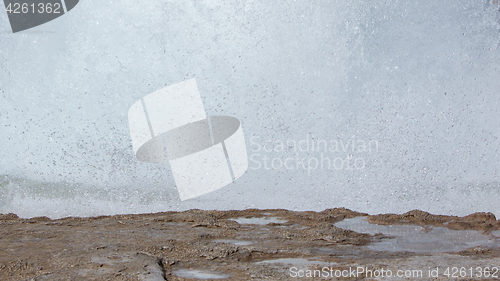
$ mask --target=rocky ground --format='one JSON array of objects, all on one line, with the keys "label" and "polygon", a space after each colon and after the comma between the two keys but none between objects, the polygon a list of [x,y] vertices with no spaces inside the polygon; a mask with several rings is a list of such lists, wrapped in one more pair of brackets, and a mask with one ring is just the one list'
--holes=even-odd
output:
[{"label": "rocky ground", "polygon": [[[500,222],[491,213],[478,213],[463,217],[433,215],[422,211],[412,211],[401,215],[391,214],[370,216],[341,208],[316,212],[298,212],[283,210],[204,211],[196,210],[137,215],[123,215],[82,218],[73,217],[54,220],[43,217],[22,220],[13,214],[0,215],[0,280],[189,280],[212,279],[245,280],[415,280],[500,280],[500,257]],[[476,230],[484,235],[491,243],[485,246],[477,245],[452,252],[375,251],[368,247],[382,241],[397,241],[388,235],[359,233],[334,226],[336,222],[364,215],[369,222],[384,225],[420,225],[426,230],[441,226],[455,230]]]}]

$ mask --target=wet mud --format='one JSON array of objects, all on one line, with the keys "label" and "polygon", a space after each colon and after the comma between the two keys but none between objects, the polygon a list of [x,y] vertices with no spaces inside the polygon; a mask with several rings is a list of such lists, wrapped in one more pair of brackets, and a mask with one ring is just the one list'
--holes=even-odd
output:
[{"label": "wet mud", "polygon": [[[457,267],[471,268],[500,266],[500,222],[490,213],[478,213],[463,217],[434,215],[417,210],[402,214],[369,215],[342,208],[336,208],[317,212],[302,212],[283,210],[270,210],[210,211],[195,210],[149,214],[104,216],[87,218],[72,217],[54,220],[45,217],[22,219],[13,214],[0,214],[0,280],[279,280],[386,280],[365,274],[335,277],[333,272],[342,273],[354,268],[368,270],[386,269],[391,271],[421,269],[424,274],[421,278],[399,278],[392,275],[392,280],[446,280],[443,270],[448,267]],[[392,250],[374,247],[378,245],[392,245],[410,243],[413,236],[398,238],[396,233],[380,233],[349,230],[349,223],[354,217],[379,226],[388,225],[408,225],[416,229],[419,239],[425,242],[425,232],[437,234],[439,229],[450,229],[454,231],[474,231],[479,240],[457,241],[462,248],[445,248],[435,251],[417,251],[412,248],[396,247]],[[427,276],[428,270],[440,267],[440,279]],[[499,280],[491,276],[480,280]],[[454,278],[454,280],[470,280],[474,278]]]}]

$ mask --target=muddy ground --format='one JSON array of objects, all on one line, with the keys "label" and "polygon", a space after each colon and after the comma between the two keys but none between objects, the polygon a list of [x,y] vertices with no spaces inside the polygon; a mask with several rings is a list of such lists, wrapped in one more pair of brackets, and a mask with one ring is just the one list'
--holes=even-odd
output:
[{"label": "muddy ground", "polygon": [[[231,280],[422,280],[500,280],[500,272],[494,273],[495,267],[500,268],[500,249],[499,238],[500,222],[492,213],[478,213],[463,217],[434,215],[416,210],[401,215],[391,214],[369,216],[342,208],[338,208],[315,212],[300,212],[281,210],[206,211],[196,210],[150,214],[105,216],[88,218],[66,218],[55,220],[43,217],[22,220],[13,214],[0,215],[0,280],[195,280],[215,278]],[[476,246],[453,252],[423,253],[369,250],[368,245],[392,238],[382,234],[369,235],[338,228],[333,223],[363,215],[369,222],[384,225],[419,225],[427,228],[444,227],[455,230],[476,230],[496,241],[492,246]],[[262,218],[252,224],[235,222],[239,218]],[[466,270],[457,273],[456,278],[445,275],[448,267],[453,274],[453,267]],[[402,274],[409,271],[421,272],[422,276],[396,276],[399,270]],[[371,275],[360,273],[361,269],[372,271]],[[437,268],[438,277],[433,276],[430,271]]]}]

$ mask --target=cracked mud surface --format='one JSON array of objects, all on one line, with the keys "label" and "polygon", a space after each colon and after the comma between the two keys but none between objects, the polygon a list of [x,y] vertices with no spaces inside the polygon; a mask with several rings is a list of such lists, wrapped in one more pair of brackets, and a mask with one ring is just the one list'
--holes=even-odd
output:
[{"label": "cracked mud surface", "polygon": [[[312,270],[326,267],[342,270],[358,266],[374,269],[380,268],[425,269],[432,267],[453,267],[500,266],[499,222],[491,213],[477,213],[465,217],[439,216],[416,210],[401,215],[391,214],[369,216],[342,208],[337,208],[318,212],[299,212],[283,210],[204,211],[196,210],[137,215],[122,215],[87,218],[68,218],[53,220],[44,217],[28,219],[21,219],[12,214],[0,215],[0,280],[195,280],[214,278],[233,280],[291,280],[290,268]],[[367,245],[391,238],[382,234],[369,235],[335,227],[334,223],[363,215],[369,222],[384,225],[418,225],[424,227],[444,227],[455,230],[478,230],[495,241],[494,246],[477,246],[450,253],[424,253],[373,251],[368,249]],[[344,280],[360,280],[367,276],[355,278],[340,278]],[[234,220],[242,219],[253,224],[239,223]],[[301,280],[317,280],[321,278],[299,278]]]}]

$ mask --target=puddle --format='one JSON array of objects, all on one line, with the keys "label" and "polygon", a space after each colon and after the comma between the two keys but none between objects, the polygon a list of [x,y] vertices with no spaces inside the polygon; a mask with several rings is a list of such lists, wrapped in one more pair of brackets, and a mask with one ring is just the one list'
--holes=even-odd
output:
[{"label": "puddle", "polygon": [[216,240],[213,240],[213,242],[226,243],[232,244],[240,246],[244,246],[253,244],[253,242],[251,241],[238,240],[230,239],[220,239]]},{"label": "puddle", "polygon": [[91,257],[91,262],[95,263],[106,264],[112,264],[116,263],[129,262],[133,260],[128,257],[116,255],[112,255],[110,256],[95,256]]},{"label": "puddle", "polygon": [[208,271],[203,270],[185,269],[180,269],[172,271],[172,274],[178,277],[185,278],[189,278],[202,280],[219,279],[225,279],[229,277],[228,275],[224,275]]},{"label": "puddle", "polygon": [[320,261],[312,261],[302,258],[282,258],[280,259],[268,260],[257,262],[255,263],[258,264],[281,264],[297,266],[303,266],[324,265],[333,265],[328,263]]},{"label": "puddle", "polygon": [[374,234],[381,233],[388,236],[393,236],[396,238],[388,239],[384,239],[380,242],[371,243],[367,247],[372,250],[377,251],[383,251],[398,252],[402,251],[421,252],[430,252],[434,253],[441,252],[458,252],[472,247],[481,246],[487,247],[496,245],[496,241],[477,231],[469,230],[453,230],[442,227],[429,227],[426,231],[423,227],[412,225],[382,225],[372,224],[366,221],[364,217],[356,217],[356,218],[344,220],[333,225],[341,228],[363,233]]},{"label": "puddle", "polygon": [[242,218],[231,219],[241,224],[246,224],[265,225],[271,223],[286,223],[287,221],[288,220],[284,220],[277,217],[254,217],[250,218],[240,217]]},{"label": "puddle", "polygon": [[500,230],[496,230],[498,231],[492,231],[491,234],[496,237],[500,238]]}]

